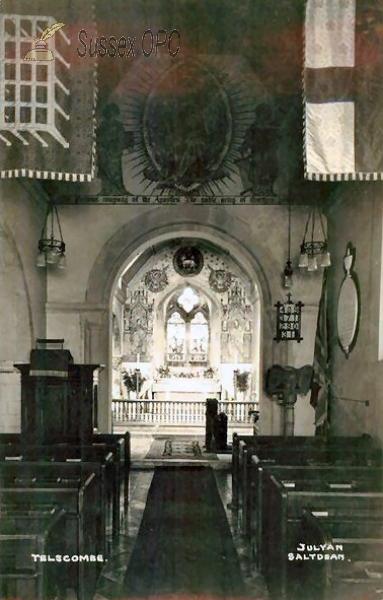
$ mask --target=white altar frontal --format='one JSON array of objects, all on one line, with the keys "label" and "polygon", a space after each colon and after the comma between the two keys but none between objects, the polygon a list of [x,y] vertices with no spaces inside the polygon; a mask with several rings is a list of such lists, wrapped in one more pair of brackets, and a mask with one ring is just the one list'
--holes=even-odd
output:
[{"label": "white altar frontal", "polygon": [[179,401],[205,401],[210,398],[219,400],[221,393],[221,384],[214,379],[173,377],[175,378],[164,378],[159,380],[153,384],[153,400]]}]

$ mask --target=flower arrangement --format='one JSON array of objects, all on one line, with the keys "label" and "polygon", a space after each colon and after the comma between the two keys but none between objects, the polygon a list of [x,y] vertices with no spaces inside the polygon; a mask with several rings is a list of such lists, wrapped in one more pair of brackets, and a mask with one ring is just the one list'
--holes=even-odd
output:
[{"label": "flower arrangement", "polygon": [[134,371],[126,371],[122,374],[122,378],[125,386],[128,392],[141,391],[142,385],[146,379],[138,369]]},{"label": "flower arrangement", "polygon": [[207,368],[203,371],[175,371],[171,370],[168,366],[161,366],[157,368],[158,378],[171,378],[169,377],[177,378],[184,378],[188,379],[195,378],[204,378],[213,379],[216,374],[216,370],[211,367]]},{"label": "flower arrangement", "polygon": [[249,386],[249,378],[250,372],[248,371],[242,371],[244,372],[240,372],[236,373],[236,386],[239,392],[245,392],[248,390]]},{"label": "flower arrangement", "polygon": [[213,379],[216,373],[216,369],[212,368],[213,367],[208,367],[208,368],[204,370],[203,374],[204,378]]},{"label": "flower arrangement", "polygon": [[198,375],[194,373],[190,372],[178,372],[173,374],[173,377],[180,378],[189,378],[187,379],[198,377]]},{"label": "flower arrangement", "polygon": [[170,370],[168,366],[161,366],[157,368],[158,376],[161,378],[167,378],[171,376]]}]

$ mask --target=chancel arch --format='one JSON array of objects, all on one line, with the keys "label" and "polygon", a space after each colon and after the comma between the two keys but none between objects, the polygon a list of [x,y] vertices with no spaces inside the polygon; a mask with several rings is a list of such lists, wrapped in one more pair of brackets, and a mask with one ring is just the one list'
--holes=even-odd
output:
[{"label": "chancel arch", "polygon": [[[227,258],[236,278],[229,290],[225,291],[219,301],[228,318],[223,319],[213,335],[220,340],[227,356],[218,356],[223,365],[231,365],[230,369],[223,369],[226,374],[226,385],[230,386],[234,366],[244,360],[248,363],[257,362],[252,367],[253,375],[251,392],[262,402],[262,374],[265,366],[283,360],[284,347],[276,348],[271,341],[274,334],[272,296],[279,287],[278,268],[266,247],[253,238],[247,224],[234,216],[231,220],[231,233],[223,232],[221,220],[226,218],[219,208],[209,213],[203,222],[184,222],[179,214],[165,206],[153,221],[151,212],[134,220],[135,226],[122,226],[107,243],[94,264],[89,275],[86,302],[96,308],[109,332],[109,342],[101,332],[99,320],[93,324],[90,319],[85,318],[84,353],[88,359],[106,364],[100,384],[105,396],[111,397],[111,382],[113,378],[113,362],[111,338],[112,320],[111,313],[116,291],[121,295],[129,288],[129,293],[126,299],[129,308],[135,296],[129,294],[149,271],[160,271],[159,255],[165,248],[173,254],[182,246],[202,245],[202,249],[215,249],[221,256]],[[136,353],[131,352],[128,362],[132,365],[139,361],[142,369],[144,362],[156,367],[160,361],[153,362],[152,335],[141,336],[136,332],[138,343],[134,347]],[[240,342],[242,335],[245,340],[252,339],[253,354],[244,359],[234,349]],[[204,277],[203,288],[209,294],[208,280],[211,270],[207,261],[199,275],[189,277],[187,281],[197,285],[197,276]],[[110,420],[110,406],[100,406],[100,419]],[[148,323],[150,328],[155,326],[158,316],[153,306]],[[252,310],[251,332],[246,317],[246,303]],[[170,292],[168,288],[157,292],[159,302]],[[235,316],[242,302],[245,311],[242,320]],[[246,291],[234,283],[236,279],[246,286]],[[167,273],[174,273],[173,257]],[[126,348],[129,354],[132,349],[125,336]],[[265,400],[266,410],[272,411],[269,401]],[[153,279],[156,286],[159,274],[154,272]],[[210,266],[217,271],[223,270],[216,264]],[[138,299],[142,291],[136,289]],[[266,279],[265,272],[272,274]]]},{"label": "chancel arch", "polygon": [[[124,330],[121,354],[112,356],[122,379],[127,372],[134,380],[134,374],[139,369],[146,382],[145,390],[152,399],[162,399],[160,392],[165,380],[171,394],[167,394],[166,398],[186,398],[188,389],[195,398],[198,387],[206,391],[209,387],[201,385],[205,379],[212,379],[225,399],[233,399],[235,395],[234,373],[248,373],[248,388],[243,395],[244,400],[259,402],[260,342],[259,294],[257,287],[248,275],[224,249],[210,242],[188,237],[163,242],[145,253],[147,258],[134,273],[129,265],[122,275],[114,297],[114,307],[123,296]],[[199,400],[206,400],[201,390]],[[126,392],[121,385],[121,394],[127,396]],[[113,381],[118,377],[118,373],[114,373]]]}]

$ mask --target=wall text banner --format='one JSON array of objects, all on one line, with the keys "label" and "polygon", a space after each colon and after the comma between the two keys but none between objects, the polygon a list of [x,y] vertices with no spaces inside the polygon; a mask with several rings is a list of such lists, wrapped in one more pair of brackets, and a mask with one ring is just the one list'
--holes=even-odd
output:
[{"label": "wall text banner", "polygon": [[[95,134],[96,60],[80,60],[73,42],[80,25],[94,25],[93,2],[78,2],[71,0],[60,0],[53,3],[48,0],[36,0],[32,3],[19,0],[4,0],[1,4],[0,23],[0,178],[24,177],[82,182],[91,181],[95,173]],[[39,52],[35,41],[43,39],[48,29],[55,32],[45,40],[46,48]],[[62,23],[61,27],[53,27]]]},{"label": "wall text banner", "polygon": [[[135,196],[131,195],[117,196],[83,195],[57,195],[54,200],[56,205],[152,205],[178,205],[185,204],[208,205],[257,205],[261,204],[266,205],[273,205],[288,204],[288,198],[279,198],[275,196],[261,196],[263,195],[245,196],[169,196],[158,195],[152,196]],[[307,205],[307,200],[305,195],[295,201],[296,204]]]},{"label": "wall text banner", "polygon": [[304,140],[305,150],[305,178],[312,180],[377,180],[383,178],[383,147],[381,143],[383,126],[383,2],[376,0],[307,0],[305,20],[305,53],[304,76],[305,124]]}]

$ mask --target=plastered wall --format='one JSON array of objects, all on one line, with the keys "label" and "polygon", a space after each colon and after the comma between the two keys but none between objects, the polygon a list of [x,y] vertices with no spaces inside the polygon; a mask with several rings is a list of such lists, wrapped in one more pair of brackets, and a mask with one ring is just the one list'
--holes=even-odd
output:
[{"label": "plastered wall", "polygon": [[[333,373],[333,382],[335,397],[332,406],[331,420],[334,433],[339,434],[358,435],[366,432],[382,443],[383,411],[383,395],[381,383],[383,376],[383,359],[381,346],[383,305],[382,300],[382,253],[383,185],[378,182],[357,183],[351,182],[341,187],[335,196],[328,214],[333,265],[331,272],[329,296],[331,321],[331,338]],[[340,286],[344,276],[343,259],[349,242],[355,249],[355,259],[354,270],[358,280],[360,292],[360,322],[355,346],[347,359],[338,342],[337,325],[337,304]],[[367,399],[370,406],[364,405]]]},{"label": "plastered wall", "polygon": [[32,185],[28,190],[19,183],[12,181],[0,181],[0,285],[1,295],[0,330],[0,431],[20,431],[20,381],[19,372],[13,367],[14,363],[29,361],[29,354],[37,337],[45,337],[46,329],[45,309],[46,295],[46,272],[35,267],[37,245],[44,219],[44,207],[39,206],[39,200]]}]

